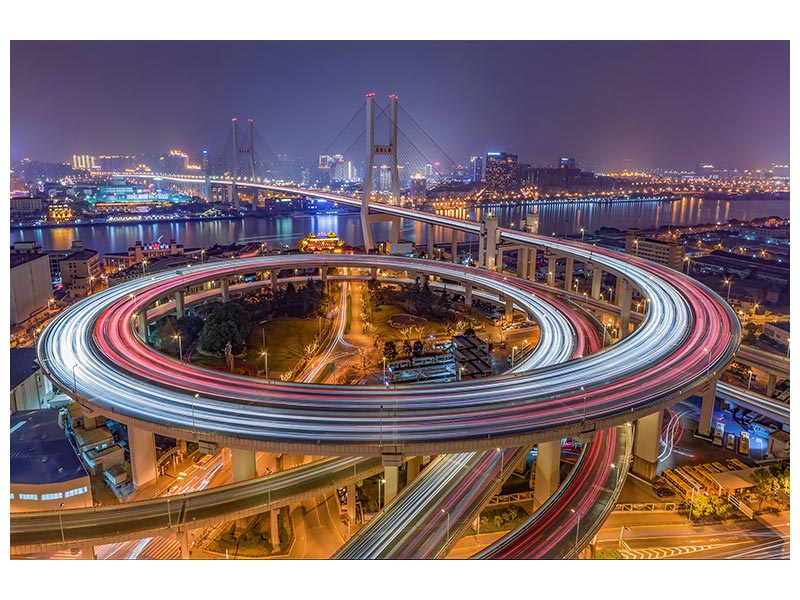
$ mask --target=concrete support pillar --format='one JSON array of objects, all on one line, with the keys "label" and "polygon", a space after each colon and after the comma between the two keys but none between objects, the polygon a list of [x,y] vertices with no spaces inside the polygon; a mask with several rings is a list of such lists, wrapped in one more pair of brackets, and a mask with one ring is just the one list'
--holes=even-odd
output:
[{"label": "concrete support pillar", "polygon": [[[454,238],[451,244],[451,253],[452,259],[451,259],[453,263],[457,263],[458,261],[458,241]],[[453,234],[452,231],[451,234]]]},{"label": "concrete support pillar", "polygon": [[434,259],[434,243],[433,228],[434,226],[429,224],[427,228],[427,255],[429,259]]},{"label": "concrete support pillar", "polygon": [[147,312],[146,307],[142,307],[137,315],[138,323],[139,336],[147,342],[149,335],[148,327]]},{"label": "concrete support pillar", "polygon": [[273,549],[279,548],[280,544],[279,525],[279,509],[275,509],[270,511],[270,539]]},{"label": "concrete support pillar", "polygon": [[653,481],[658,473],[658,458],[660,451],[660,439],[663,411],[659,410],[649,415],[638,419],[635,430],[632,472],[637,475],[649,481]]},{"label": "concrete support pillar", "polygon": [[322,282],[326,289],[327,289],[328,281],[328,268],[327,266],[323,266],[321,267],[320,268],[320,275]]},{"label": "concrete support pillar", "polygon": [[506,298],[505,303],[505,323],[511,323],[513,320],[514,307],[513,300],[509,298]]},{"label": "concrete support pillar", "polygon": [[621,309],[620,316],[620,340],[623,339],[629,335],[631,309],[632,289],[630,285],[623,279],[620,300],[620,305]]},{"label": "concrete support pillar", "polygon": [[593,299],[599,300],[601,296],[601,292],[602,276],[603,272],[600,267],[593,267],[592,284],[592,288],[591,295]]},{"label": "concrete support pillar", "polygon": [[81,547],[81,558],[85,560],[96,560],[97,558],[95,553],[95,549],[93,545],[86,545]]},{"label": "concrete support pillar", "polygon": [[494,258],[495,269],[498,273],[503,271],[503,263],[504,249],[501,247],[497,247],[495,251],[495,260]]},{"label": "concrete support pillar", "polygon": [[777,376],[774,374],[768,374],[768,381],[766,395],[769,397],[773,397],[775,390],[777,382]]},{"label": "concrete support pillar", "polygon": [[574,260],[572,257],[566,257],[566,262],[564,288],[567,291],[574,291],[573,286],[573,282]]},{"label": "concrete support pillar", "polygon": [[556,269],[556,265],[557,257],[551,254],[548,259],[547,276],[547,285],[553,288],[555,279]]},{"label": "concrete support pillar", "polygon": [[234,482],[238,482],[253,479],[257,476],[256,471],[255,451],[233,448],[231,458],[232,464],[233,478]]},{"label": "concrete support pillar", "polygon": [[137,489],[157,479],[156,462],[156,450],[154,436],[152,432],[128,426],[127,429],[132,476],[134,488]]},{"label": "concrete support pillar", "polygon": [[421,462],[421,457],[413,457],[408,460],[406,464],[407,478],[407,484],[409,484],[418,476],[420,472]]},{"label": "concrete support pillar", "polygon": [[356,520],[356,506],[357,494],[355,482],[347,486],[347,510],[348,518],[351,524],[355,524]]},{"label": "concrete support pillar", "polygon": [[284,470],[284,459],[283,461],[284,455],[282,454],[276,454],[275,457],[275,472],[279,472]]},{"label": "concrete support pillar", "polygon": [[715,377],[701,386],[698,391],[702,392],[702,397],[701,412],[698,427],[698,434],[705,437],[710,437],[712,432],[713,412],[716,400],[716,396],[717,378]]},{"label": "concrete support pillar", "polygon": [[614,295],[614,300],[617,305],[622,306],[623,289],[625,285],[622,275],[616,275],[616,289]]},{"label": "concrete support pillar", "polygon": [[270,274],[270,283],[273,293],[277,288],[277,277],[278,273],[277,270],[273,270]]},{"label": "concrete support pillar", "polygon": [[555,491],[558,487],[559,483],[561,444],[560,440],[552,440],[554,441],[542,442],[537,445],[537,456],[535,466],[534,501],[534,508],[540,507]]},{"label": "concrete support pillar", "polygon": [[485,268],[491,270],[498,270],[502,267],[496,263],[497,231],[497,217],[488,213],[482,220],[482,229],[479,238],[479,259],[478,263],[481,268]]},{"label": "concrete support pillar", "polygon": [[470,306],[472,302],[472,298],[473,288],[472,284],[467,283],[466,285],[465,283],[465,305],[466,303],[469,307]]},{"label": "concrete support pillar", "polygon": [[527,278],[528,262],[528,248],[524,247],[517,250],[517,264],[516,275],[521,278]]},{"label": "concrete support pillar", "polygon": [[229,283],[227,278],[223,278],[221,281],[221,295],[223,303],[229,301]]},{"label": "concrete support pillar", "polygon": [[537,253],[537,249],[529,246],[528,251],[527,263],[528,261],[527,273],[525,277],[531,281],[536,281]]},{"label": "concrete support pillar", "polygon": [[184,527],[178,530],[176,534],[177,539],[180,545],[181,559],[190,559],[190,549],[188,529]]},{"label": "concrete support pillar", "polygon": [[394,467],[388,466],[384,468],[384,478],[385,480],[383,492],[383,505],[386,506],[397,494],[399,490],[399,467]]},{"label": "concrete support pillar", "polygon": [[175,298],[176,318],[181,319],[185,314],[185,310],[184,306],[185,298],[185,291],[178,291],[174,293]]}]

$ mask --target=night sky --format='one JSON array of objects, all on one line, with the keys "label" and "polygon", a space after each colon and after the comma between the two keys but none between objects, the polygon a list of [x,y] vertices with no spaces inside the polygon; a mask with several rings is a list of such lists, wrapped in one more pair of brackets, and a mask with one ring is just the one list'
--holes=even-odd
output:
[{"label": "night sky", "polygon": [[274,151],[310,159],[322,152],[363,103],[364,93],[374,90],[382,105],[390,92],[452,158],[463,163],[471,155],[500,150],[518,154],[521,161],[542,165],[555,162],[559,156],[573,156],[582,164],[606,169],[659,167],[692,168],[700,159],[725,168],[761,167],[789,160],[789,42],[752,42],[220,42],[11,42],[11,157],[61,161],[78,154],[161,152],[177,147],[193,154],[204,148],[217,149],[225,142],[231,117],[252,117]]}]

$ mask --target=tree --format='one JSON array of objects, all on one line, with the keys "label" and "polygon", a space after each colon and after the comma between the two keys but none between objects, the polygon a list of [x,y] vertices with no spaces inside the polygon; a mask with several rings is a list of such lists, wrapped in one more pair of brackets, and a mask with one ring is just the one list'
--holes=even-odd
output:
[{"label": "tree", "polygon": [[775,499],[780,490],[788,494],[790,489],[789,468],[788,463],[781,462],[757,469],[751,473],[750,478],[755,484],[752,490],[758,500],[760,509],[765,501],[771,501]]},{"label": "tree", "polygon": [[715,494],[704,494],[700,495],[696,494],[692,502],[691,510],[693,519],[721,519],[727,517],[733,509],[733,506],[728,502],[726,498]]},{"label": "tree", "polygon": [[614,548],[602,548],[597,550],[595,557],[597,559],[623,559],[624,557],[618,549]]},{"label": "tree", "polygon": [[415,342],[414,340],[413,347],[412,351],[414,355],[414,356],[418,357],[422,355],[424,349],[423,344],[420,340],[416,340]]},{"label": "tree", "polygon": [[394,360],[397,356],[398,353],[395,342],[390,340],[390,341],[385,342],[383,351],[383,355],[389,360]]},{"label": "tree", "polygon": [[402,344],[403,352],[406,356],[410,356],[412,353],[412,347],[411,343],[408,339],[404,339]]},{"label": "tree", "polygon": [[200,334],[200,342],[204,350],[215,353],[221,352],[229,341],[235,353],[241,352],[243,348],[249,326],[249,320],[247,312],[239,304],[232,302],[226,303],[216,303],[211,306]]}]

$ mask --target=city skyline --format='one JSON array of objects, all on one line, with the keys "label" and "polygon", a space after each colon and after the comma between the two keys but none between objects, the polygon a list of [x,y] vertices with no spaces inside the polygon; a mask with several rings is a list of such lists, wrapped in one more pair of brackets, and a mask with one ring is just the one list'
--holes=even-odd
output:
[{"label": "city skyline", "polygon": [[[375,91],[378,99],[397,92],[403,105],[457,163],[494,150],[518,154],[523,162],[552,165],[559,156],[575,156],[581,164],[605,170],[660,167],[690,170],[699,161],[709,161],[722,168],[757,168],[788,161],[788,42],[211,42],[11,42],[11,156],[61,162],[76,154],[139,154],[178,146],[192,155],[207,147],[223,143],[231,117],[254,118],[275,151],[310,159],[320,153],[361,104],[364,92]],[[54,95],[42,93],[41,82],[56,80],[73,99],[67,106]],[[319,56],[336,56],[343,69],[319,68]],[[240,83],[250,72],[265,72],[263,82],[256,77],[251,86]],[[121,72],[137,85],[119,85]],[[649,100],[630,102],[631,91]],[[559,91],[540,95],[541,85]],[[86,65],[84,69],[65,68],[66,63]],[[622,86],[615,78],[615,73],[627,78]],[[272,93],[283,86],[297,91]],[[203,76],[220,83],[208,87]]]}]

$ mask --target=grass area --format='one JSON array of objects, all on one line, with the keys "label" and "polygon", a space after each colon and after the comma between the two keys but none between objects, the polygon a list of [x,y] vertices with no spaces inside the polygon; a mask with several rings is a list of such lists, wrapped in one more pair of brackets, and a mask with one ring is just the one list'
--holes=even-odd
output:
[{"label": "grass area", "polygon": [[303,347],[312,343],[318,332],[318,322],[316,318],[306,319],[291,317],[287,317],[268,322],[262,325],[256,325],[253,329],[247,343],[248,350],[247,361],[263,370],[264,366],[264,359],[262,355],[262,328],[266,328],[266,337],[268,353],[268,363],[270,379],[277,378],[286,371],[293,368],[302,357]]},{"label": "grass area", "polygon": [[[522,524],[529,517],[526,511],[523,507],[513,504],[504,507],[500,507],[482,512],[480,518],[480,533],[491,533],[511,530]],[[471,528],[467,531],[467,535],[474,535],[475,531]]]},{"label": "grass area", "polygon": [[349,333],[351,328],[352,320],[352,297],[348,294],[346,301],[346,319],[344,331],[345,335]]},{"label": "grass area", "polygon": [[[396,305],[381,305],[379,311],[373,311],[373,316],[375,331],[384,341],[395,340],[403,340],[399,330],[388,325],[387,321],[393,316],[399,314],[408,314],[408,312],[404,307]],[[429,320],[424,325],[424,336],[431,334],[437,335],[444,333],[445,328],[443,323]]]},{"label": "grass area", "polygon": [[317,383],[317,384],[321,383],[332,373],[333,369],[333,363],[328,363],[314,380],[313,383]]},{"label": "grass area", "polygon": [[[306,319],[287,317],[268,322],[254,327],[247,342],[247,353],[244,359],[236,358],[237,362],[242,361],[253,365],[259,369],[264,370],[264,358],[262,354],[262,329],[266,328],[266,337],[268,353],[268,363],[270,378],[277,378],[286,371],[293,368],[301,358],[303,347],[313,342],[318,332],[318,322],[316,318]],[[224,357],[205,356],[195,352],[191,357],[191,362],[200,365],[225,365]]]}]

